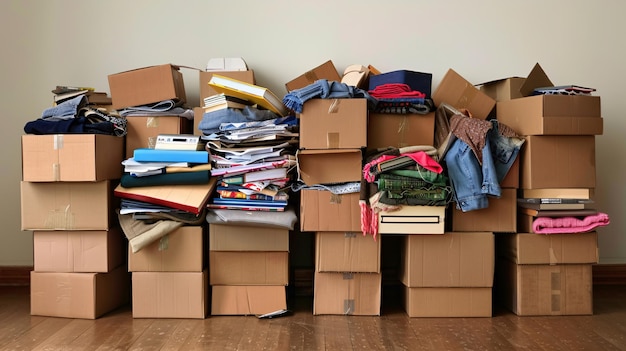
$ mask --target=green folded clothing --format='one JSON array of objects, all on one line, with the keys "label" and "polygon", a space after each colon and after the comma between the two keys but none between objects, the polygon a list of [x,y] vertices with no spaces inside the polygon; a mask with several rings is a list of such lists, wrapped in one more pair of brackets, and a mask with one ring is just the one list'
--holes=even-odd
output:
[{"label": "green folded clothing", "polygon": [[134,177],[127,173],[123,174],[120,180],[120,185],[126,188],[141,187],[163,185],[178,185],[201,184],[206,184],[209,182],[211,175],[210,171],[187,172],[168,173],[139,177]]}]

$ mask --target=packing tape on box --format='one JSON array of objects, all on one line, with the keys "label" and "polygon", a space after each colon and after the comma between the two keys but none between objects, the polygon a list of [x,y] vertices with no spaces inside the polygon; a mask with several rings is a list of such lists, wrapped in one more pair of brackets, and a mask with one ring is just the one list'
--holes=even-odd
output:
[{"label": "packing tape on box", "polygon": [[354,299],[344,299],[344,308],[343,310],[345,315],[350,315],[354,313],[355,309],[355,303]]},{"label": "packing tape on box", "polygon": [[555,265],[559,263],[558,259],[555,253],[553,248],[551,246],[549,249],[549,264],[551,265]]},{"label": "packing tape on box", "polygon": [[64,139],[62,134],[55,134],[53,137],[53,149],[56,150],[63,148],[64,144]]},{"label": "packing tape on box", "polygon": [[340,104],[341,104],[340,99],[333,99],[333,100],[329,106],[328,108],[328,112],[326,113],[331,114],[337,113],[339,112]]},{"label": "packing tape on box", "polygon": [[148,117],[146,120],[146,127],[151,128],[157,128],[159,125],[159,117]]},{"label": "packing tape on box", "polygon": [[327,147],[332,149],[335,148],[339,148],[340,134],[341,133],[334,132],[330,132],[332,133],[327,133]]},{"label": "packing tape on box", "polygon": [[561,312],[561,276],[560,269],[556,266],[557,271],[551,272],[551,312]]},{"label": "packing tape on box", "polygon": [[169,249],[169,235],[166,235],[159,239],[158,251],[165,251]]},{"label": "packing tape on box", "polygon": [[332,204],[341,204],[342,201],[341,194],[337,194],[331,193],[330,196],[330,201],[328,201]]},{"label": "packing tape on box", "polygon": [[70,203],[63,209],[55,209],[50,211],[44,222],[44,227],[48,229],[63,230],[70,230],[74,228],[74,215],[70,209]]},{"label": "packing tape on box", "polygon": [[52,172],[54,181],[60,181],[60,164],[58,163],[53,163],[52,166]]}]

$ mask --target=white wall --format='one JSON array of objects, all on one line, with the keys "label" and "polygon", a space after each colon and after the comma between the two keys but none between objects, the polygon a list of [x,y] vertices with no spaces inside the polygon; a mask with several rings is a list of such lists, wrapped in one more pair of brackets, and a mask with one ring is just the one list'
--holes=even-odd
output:
[{"label": "white wall", "polygon": [[[626,263],[626,247],[624,211],[626,207],[625,165],[626,151],[626,119],[623,114],[626,49],[624,45],[626,3],[619,1],[508,1],[484,0],[464,1],[354,0],[332,1],[323,0],[302,2],[282,0],[205,1],[134,0],[82,1],[60,0],[43,1],[23,0],[0,1],[0,21],[2,41],[1,94],[3,126],[0,130],[1,156],[0,266],[32,265],[32,234],[20,231],[20,207],[19,184],[21,176],[20,138],[25,123],[38,117],[51,103],[51,89],[60,84],[94,86],[97,90],[108,91],[107,75],[154,64],[172,63],[202,68],[211,57],[243,57],[254,71],[258,84],[266,86],[282,97],[285,93],[284,83],[331,58],[340,71],[350,64],[371,64],[383,71],[406,69],[433,73],[433,88],[451,67],[474,84],[511,75],[525,76],[536,62],[540,63],[555,84],[577,84],[594,87],[602,98],[605,133],[597,138],[597,207],[610,215],[612,224],[598,230],[601,263]],[[183,70],[189,100],[196,105],[199,99],[197,71]]]}]

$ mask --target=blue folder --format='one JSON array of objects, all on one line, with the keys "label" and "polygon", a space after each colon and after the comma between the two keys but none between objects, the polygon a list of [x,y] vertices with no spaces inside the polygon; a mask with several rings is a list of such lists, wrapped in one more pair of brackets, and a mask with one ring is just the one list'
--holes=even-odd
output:
[{"label": "blue folder", "polygon": [[208,151],[202,150],[178,150],[139,148],[134,150],[133,155],[134,160],[140,162],[171,162],[175,163],[179,162],[198,163],[209,163],[209,155]]}]

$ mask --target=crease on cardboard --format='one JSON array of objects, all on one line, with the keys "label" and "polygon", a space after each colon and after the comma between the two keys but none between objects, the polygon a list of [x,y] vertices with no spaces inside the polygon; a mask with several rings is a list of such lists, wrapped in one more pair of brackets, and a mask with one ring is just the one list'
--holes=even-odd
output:
[{"label": "crease on cardboard", "polygon": [[406,144],[405,139],[406,141],[406,135],[408,128],[408,117],[405,113],[401,118],[401,122],[399,124],[397,133],[398,135],[399,145],[401,146],[405,146]]},{"label": "crease on cardboard", "polygon": [[461,95],[454,106],[454,107],[459,108],[467,108],[474,99],[478,93],[479,92],[473,85],[469,84],[467,84],[464,89]]},{"label": "crease on cardboard", "polygon": [[314,70],[310,70],[304,73],[304,76],[308,81],[313,82],[314,82],[319,79],[318,78]]},{"label": "crease on cardboard", "polygon": [[549,249],[549,264],[552,265],[556,265],[560,262],[559,261],[557,257],[553,248],[551,246]]},{"label": "crease on cardboard", "polygon": [[337,194],[331,193],[330,196],[329,203],[332,204],[340,204],[342,203],[342,199],[341,194]]},{"label": "crease on cardboard", "polygon": [[340,133],[334,132],[331,132],[327,133],[327,144],[328,148],[339,148],[340,137]]},{"label": "crease on cardboard", "polygon": [[60,229],[71,230],[74,226],[74,216],[70,209],[72,204],[67,204],[64,209],[59,210],[57,209],[51,210],[44,222],[44,227],[50,229]]}]

